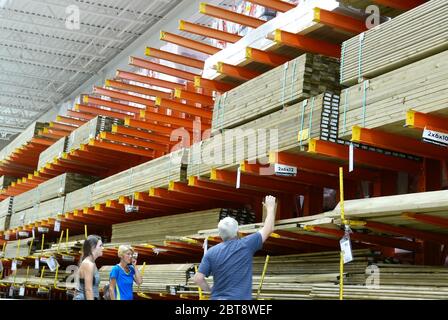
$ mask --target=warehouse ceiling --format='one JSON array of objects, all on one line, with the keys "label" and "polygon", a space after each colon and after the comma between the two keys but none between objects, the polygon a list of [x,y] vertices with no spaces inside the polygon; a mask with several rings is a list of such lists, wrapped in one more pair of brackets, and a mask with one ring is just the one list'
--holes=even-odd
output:
[{"label": "warehouse ceiling", "polygon": [[0,139],[21,131],[29,124],[66,97],[95,74],[114,57],[128,46],[153,25],[162,19],[183,0],[134,0],[130,1],[114,0],[0,0]]}]

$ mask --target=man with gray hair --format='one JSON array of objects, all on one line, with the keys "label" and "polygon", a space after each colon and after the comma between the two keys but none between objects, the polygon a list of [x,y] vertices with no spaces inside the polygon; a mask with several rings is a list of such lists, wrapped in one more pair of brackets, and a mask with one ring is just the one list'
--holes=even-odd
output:
[{"label": "man with gray hair", "polygon": [[[276,198],[272,196],[266,196],[263,206],[266,210],[266,218],[263,227],[255,233],[240,239],[238,237],[238,224],[236,220],[230,217],[226,217],[219,222],[218,227],[219,234],[223,242],[209,249],[203,257],[197,273],[195,274],[194,279],[195,283],[203,290],[211,293],[211,300],[252,300],[252,259],[254,254],[261,249],[263,244],[273,231],[276,212]],[[204,278],[213,275],[214,284],[212,290]]]}]

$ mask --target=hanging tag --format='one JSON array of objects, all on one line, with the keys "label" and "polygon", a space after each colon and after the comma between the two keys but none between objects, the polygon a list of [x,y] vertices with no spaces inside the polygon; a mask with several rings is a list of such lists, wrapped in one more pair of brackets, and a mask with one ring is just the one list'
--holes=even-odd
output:
[{"label": "hanging tag", "polygon": [[12,285],[9,289],[9,296],[12,297],[13,297],[14,293],[14,289]]},{"label": "hanging tag", "polygon": [[29,233],[26,231],[19,231],[19,237],[24,238],[25,238],[29,237]]},{"label": "hanging tag", "polygon": [[38,232],[41,233],[47,233],[49,232],[49,228],[45,227],[38,227]]},{"label": "hanging tag", "polygon": [[58,220],[56,220],[54,226],[54,230],[55,232],[59,232],[60,230],[60,221]]},{"label": "hanging tag", "polygon": [[208,249],[208,238],[209,237],[205,238],[203,245],[204,254],[203,252],[204,256],[205,255]]},{"label": "hanging tag", "polygon": [[241,172],[240,165],[237,170],[236,188],[239,189],[240,187]]},{"label": "hanging tag", "polygon": [[12,262],[11,269],[11,271],[16,271],[17,269],[17,262],[15,258]]},{"label": "hanging tag", "polygon": [[39,260],[37,257],[35,260],[35,264],[34,269],[38,270],[39,268]]},{"label": "hanging tag", "polygon": [[62,255],[62,260],[65,261],[73,262],[75,261],[75,257],[70,255]]},{"label": "hanging tag", "polygon": [[52,272],[56,270],[57,266],[59,265],[56,259],[52,256],[50,257],[46,260],[46,262],[49,268]]},{"label": "hanging tag", "polygon": [[3,266],[1,258],[0,261],[0,274],[3,270]]},{"label": "hanging tag", "polygon": [[354,147],[352,143],[350,143],[349,148],[349,172],[352,172],[354,169]]},{"label": "hanging tag", "polygon": [[9,240],[10,238],[10,237],[9,233],[6,233],[4,238],[5,240]]},{"label": "hanging tag", "polygon": [[32,228],[32,238],[35,239],[35,230],[36,229]]},{"label": "hanging tag", "polygon": [[21,286],[19,290],[19,296],[24,296],[25,294],[25,287],[23,286]]},{"label": "hanging tag", "polygon": [[138,206],[128,205],[130,204],[125,204],[125,213],[135,213],[139,211],[139,207]]},{"label": "hanging tag", "polygon": [[350,241],[350,237],[344,236],[340,241],[341,252],[343,252],[343,260],[344,264],[345,264],[352,261],[353,259],[351,245]]}]

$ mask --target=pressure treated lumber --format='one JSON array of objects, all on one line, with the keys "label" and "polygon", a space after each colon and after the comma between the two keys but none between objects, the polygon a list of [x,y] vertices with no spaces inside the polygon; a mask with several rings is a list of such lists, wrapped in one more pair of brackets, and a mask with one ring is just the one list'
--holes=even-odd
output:
[{"label": "pressure treated lumber", "polygon": [[10,259],[12,258],[16,258],[28,256],[29,250],[29,245],[30,241],[33,241],[33,238],[28,238],[24,239],[16,240],[12,241],[8,241],[5,248],[5,253],[4,258]]},{"label": "pressure treated lumber", "polygon": [[212,135],[224,129],[232,128],[248,122],[256,118],[278,110],[284,107],[319,94],[327,90],[337,93],[340,89],[337,81],[339,73],[339,64],[336,59],[312,54],[305,54],[243,84],[218,97],[215,103],[212,124]]},{"label": "pressure treated lumber", "polygon": [[339,125],[339,138],[346,138],[350,136],[352,127],[356,125],[367,128],[379,128],[390,132],[405,133],[410,131],[403,128],[408,110],[412,109],[416,111],[425,113],[448,114],[448,84],[446,80],[448,76],[448,50],[369,80],[346,89],[341,94],[341,99]]},{"label": "pressure treated lumber", "polygon": [[346,85],[352,85],[358,82],[358,78],[372,78],[448,49],[448,22],[446,18],[448,14],[448,8],[445,0],[432,0],[391,20],[350,39],[343,43],[341,63],[341,84]]},{"label": "pressure treated lumber", "polygon": [[31,207],[35,204],[61,196],[79,189],[94,182],[97,178],[93,176],[89,176],[73,173],[65,173],[42,183],[35,188],[19,195],[14,198],[13,208],[13,212],[18,212]]}]

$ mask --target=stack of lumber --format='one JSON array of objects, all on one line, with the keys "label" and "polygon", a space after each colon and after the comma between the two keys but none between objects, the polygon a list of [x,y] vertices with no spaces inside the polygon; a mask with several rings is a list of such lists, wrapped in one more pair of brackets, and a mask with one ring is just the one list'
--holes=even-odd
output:
[{"label": "stack of lumber", "polygon": [[70,151],[79,148],[83,144],[88,143],[90,139],[96,138],[100,132],[111,132],[113,124],[123,124],[123,121],[118,119],[104,116],[98,116],[89,121],[71,133],[68,138],[67,146],[67,150]]},{"label": "stack of lumber", "polygon": [[220,208],[201,211],[179,214],[130,222],[117,224],[112,225],[112,237],[111,241],[115,244],[126,244],[149,243],[155,245],[163,245],[167,235],[185,236],[196,233],[198,230],[203,229],[215,228],[219,220]]},{"label": "stack of lumber", "polygon": [[224,129],[233,128],[259,117],[273,112],[287,106],[327,91],[339,92],[340,88],[338,83],[339,73],[339,64],[336,59],[307,53],[241,85],[227,92],[216,100],[213,113],[212,134],[216,134]]},{"label": "stack of lumber", "polygon": [[44,168],[47,163],[51,163],[55,158],[57,158],[61,157],[62,153],[66,152],[67,150],[67,143],[68,139],[67,137],[63,137],[56,142],[52,145],[42,152],[40,153],[39,158],[38,166],[38,170]]},{"label": "stack of lumber", "polygon": [[[260,298],[265,299],[310,299],[310,293],[314,285],[332,285],[339,282],[339,265],[340,253],[335,251],[307,254],[300,254],[280,256],[271,256],[267,268],[261,292]],[[354,261],[345,265],[344,276],[347,277],[352,274],[357,275],[364,275],[367,267],[369,263],[378,259],[378,254],[369,250],[353,250]],[[258,256],[253,258],[253,297],[255,298],[260,283],[266,257]],[[189,279],[187,288],[195,291],[196,287],[192,280],[193,279]],[[212,277],[206,280],[211,284],[213,283]]]},{"label": "stack of lumber", "polygon": [[234,167],[244,160],[264,159],[272,151],[293,151],[293,148],[300,152],[301,146],[307,145],[308,138],[336,139],[337,135],[339,96],[330,92],[326,92],[255,120],[223,133],[214,136],[199,143],[194,144],[190,149],[190,156],[187,171],[188,177],[193,175],[200,176],[208,174],[212,168],[225,169],[229,167]]},{"label": "stack of lumber", "polygon": [[[185,263],[187,264],[170,264],[150,265],[146,265],[143,274],[143,282],[139,290],[142,292],[166,293],[167,289],[167,286],[184,286],[186,283],[188,274],[193,268],[193,264]],[[100,288],[109,281],[110,272],[113,266],[104,266],[100,268],[100,276],[101,280],[100,284]],[[138,287],[134,282],[134,292],[138,292]],[[142,266],[140,264],[138,267],[141,272]]]},{"label": "stack of lumber", "polygon": [[16,149],[21,147],[26,144],[39,134],[39,130],[43,129],[48,123],[35,122],[29,126],[12,141],[1,150],[0,151],[0,161],[6,160],[6,158],[12,154]]},{"label": "stack of lumber", "polygon": [[71,212],[76,209],[81,209],[99,203],[103,203],[109,200],[113,200],[123,196],[127,196],[131,195],[135,192],[145,192],[149,191],[151,187],[158,187],[167,186],[171,180],[176,181],[185,181],[186,177],[186,169],[183,163],[187,163],[188,149],[181,149],[166,155],[152,160],[99,181],[91,185],[67,195],[65,212]]},{"label": "stack of lumber", "polygon": [[344,90],[341,94],[341,100],[339,126],[339,138],[350,136],[352,126],[358,125],[367,128],[381,128],[398,132],[402,131],[405,122],[406,112],[410,109],[420,112],[427,113],[437,112],[446,114],[448,110],[448,84],[446,80],[448,76],[448,50],[440,53],[364,82]]},{"label": "stack of lumber", "polygon": [[43,202],[36,204],[32,207],[23,211],[15,212],[11,215],[10,228],[14,228],[29,224],[34,223],[41,220],[51,218],[57,218],[57,216],[64,213],[64,203],[65,197],[61,197]]},{"label": "stack of lumber", "polygon": [[17,178],[9,176],[1,176],[0,179],[0,190],[6,188],[11,185],[11,183],[16,181],[17,179]]},{"label": "stack of lumber", "polygon": [[3,231],[8,230],[10,222],[10,218],[12,213],[13,197],[9,197],[4,200],[0,202],[0,231]]},{"label": "stack of lumber", "polygon": [[[15,284],[16,287],[20,286],[24,284],[32,286],[50,287],[54,286],[55,272],[49,271],[47,267],[41,280],[41,271],[30,267],[29,273],[27,278],[27,269],[23,268],[17,269],[17,271],[2,280],[1,283],[8,284]],[[70,289],[75,287],[75,283],[66,283],[66,278],[72,274],[68,273],[62,270],[58,270],[58,280],[56,284],[57,287]]]},{"label": "stack of lumber", "polygon": [[371,5],[374,5],[378,7],[381,15],[384,16],[391,17],[395,17],[403,13],[403,10],[397,9],[392,8],[381,4],[373,0],[339,0],[339,2],[347,6],[349,6],[355,8],[360,9],[364,12],[366,12],[367,7]]},{"label": "stack of lumber", "polygon": [[58,241],[57,243],[53,243],[50,247],[41,251],[40,248],[35,252],[39,255],[42,254],[42,255],[47,256],[59,254],[70,255],[75,256],[80,254],[84,241],[84,239],[80,240],[72,240],[72,238],[70,238],[68,242],[65,241],[65,237],[64,236],[60,244]]},{"label": "stack of lumber", "polygon": [[74,173],[65,173],[55,177],[40,184],[35,188],[19,195],[14,198],[13,208],[13,212],[19,212],[29,208],[38,203],[47,201],[48,200],[59,197],[79,189],[94,182],[96,178],[92,176],[88,176]]},{"label": "stack of lumber", "polygon": [[341,60],[341,85],[352,85],[358,82],[359,73],[364,78],[372,78],[421,59],[448,49],[448,21],[446,17],[448,13],[448,8],[445,0],[432,0],[366,32],[350,39],[343,43],[343,54]]},{"label": "stack of lumber", "polygon": [[19,257],[24,257],[28,256],[29,252],[30,242],[33,241],[33,238],[28,238],[24,239],[16,240],[12,241],[8,241],[5,247],[4,259],[5,258],[9,259]]}]

